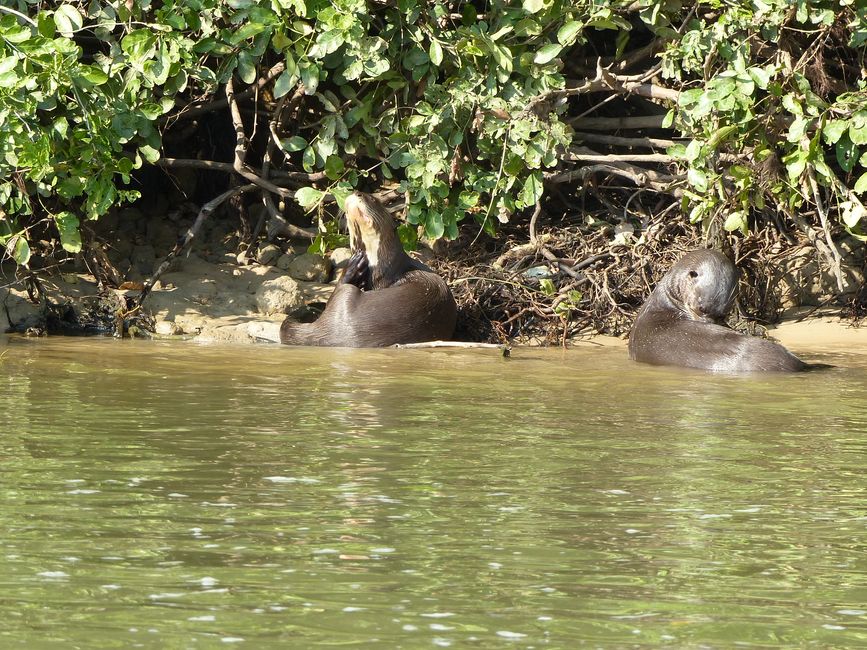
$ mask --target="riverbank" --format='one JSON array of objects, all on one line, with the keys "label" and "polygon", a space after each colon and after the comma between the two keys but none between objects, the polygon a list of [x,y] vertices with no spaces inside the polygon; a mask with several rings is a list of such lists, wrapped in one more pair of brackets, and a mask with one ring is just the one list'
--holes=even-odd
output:
[{"label": "riverbank", "polygon": [[[285,310],[301,310],[308,302],[325,302],[333,289],[333,284],[293,280],[277,267],[258,264],[240,265],[234,260],[214,263],[193,254],[178,263],[177,267],[165,275],[145,303],[145,308],[153,315],[157,336],[186,339],[199,343],[253,343],[279,340],[279,326],[286,316]],[[822,353],[848,353],[867,354],[867,327],[859,327],[829,311],[819,312],[806,309],[768,329],[769,336],[799,354]],[[84,273],[53,275],[42,283],[49,301],[69,304],[74,310],[101,297],[95,277]],[[21,331],[39,325],[42,307],[29,301],[23,288],[12,287],[2,290],[7,294],[0,297],[4,307],[0,312],[0,329]],[[627,338],[596,334],[589,334],[569,340],[569,347],[626,347]],[[118,299],[137,294],[136,288],[110,291]]]},{"label": "riverbank", "polygon": [[[157,336],[186,338],[202,343],[247,343],[279,340],[279,325],[286,317],[314,319],[316,311],[307,306],[325,304],[350,253],[347,248],[338,248],[325,258],[307,252],[307,242],[287,239],[260,247],[251,259],[241,254],[235,223],[227,218],[207,223],[194,241],[191,252],[176,259],[159,280],[142,307],[153,317],[153,328]],[[131,207],[102,222],[98,240],[105,250],[103,260],[117,276],[121,289],[102,289],[91,271],[97,266],[92,262],[61,266],[64,272],[39,272],[41,296],[27,290],[10,265],[0,269],[6,281],[0,281],[0,330],[39,333],[50,330],[49,311],[71,315],[73,320],[99,314],[109,334],[114,326],[112,315],[140,293],[143,280],[150,276],[177,240],[177,235],[192,223],[193,209],[156,220]],[[821,313],[805,308],[800,311],[788,309],[789,319],[769,330],[770,335],[797,353],[853,351],[867,351],[867,327],[859,329],[830,310]],[[422,259],[447,275],[454,286],[467,293],[464,277],[492,275],[488,261],[476,259],[474,265],[451,266],[424,248]],[[592,332],[567,339],[570,346],[625,346],[626,338]],[[476,314],[465,314],[456,337],[469,341],[486,339],[486,333],[476,330],[481,304],[474,304]],[[805,275],[802,285],[822,297],[822,285]],[[627,312],[621,309],[623,323],[616,331],[628,330]],[[526,311],[524,303],[512,302],[509,311]],[[518,344],[546,343],[528,338],[516,338]],[[497,320],[492,314],[482,311],[483,320]],[[500,342],[491,331],[488,342]],[[557,345],[558,336],[546,342]]]}]

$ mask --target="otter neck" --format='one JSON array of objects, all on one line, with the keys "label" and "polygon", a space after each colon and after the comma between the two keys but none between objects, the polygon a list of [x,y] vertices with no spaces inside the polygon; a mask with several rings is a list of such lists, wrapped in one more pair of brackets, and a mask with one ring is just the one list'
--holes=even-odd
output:
[{"label": "otter neck", "polygon": [[390,286],[403,277],[412,266],[412,260],[405,252],[393,229],[384,229],[380,231],[367,232],[363,234],[363,243],[369,266],[372,288],[381,289]]}]

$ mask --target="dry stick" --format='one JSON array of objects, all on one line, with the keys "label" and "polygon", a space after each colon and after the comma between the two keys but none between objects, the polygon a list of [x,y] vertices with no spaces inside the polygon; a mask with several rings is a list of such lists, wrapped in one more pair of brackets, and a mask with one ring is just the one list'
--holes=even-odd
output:
[{"label": "dry stick", "polygon": [[[206,104],[183,109],[178,114],[164,115],[159,118],[158,123],[162,124],[171,120],[189,119],[198,115],[214,111],[228,106],[229,100],[226,98],[212,101]],[[235,96],[236,100],[243,99],[262,89],[285,70],[285,63],[281,62],[276,64],[262,77],[253,85]]]},{"label": "dry stick", "polygon": [[246,192],[256,188],[256,184],[248,184],[230,189],[208,202],[202,206],[196,219],[192,225],[187,231],[182,239],[177,243],[157,269],[146,281],[141,292],[134,302],[134,309],[141,305],[163,273],[167,270],[172,261],[189,245],[206,219],[226,200],[237,194]]},{"label": "dry stick", "polygon": [[[161,167],[170,168],[193,168],[224,172],[229,173],[234,173],[235,169],[232,163],[195,159],[160,158],[155,164]],[[283,181],[283,180],[310,183],[322,180],[327,177],[324,172],[306,173],[307,172],[281,171],[273,172],[273,178]]]},{"label": "dry stick", "polygon": [[475,348],[494,349],[498,349],[502,350],[511,346],[500,344],[452,341],[446,341],[439,340],[433,341],[403,344],[396,344],[391,347],[404,349],[407,348],[419,349],[426,348],[453,348],[470,349]]},{"label": "dry stick", "polygon": [[573,147],[568,150],[564,160],[570,161],[611,162],[646,162],[671,163],[677,159],[672,156],[661,154],[602,154],[583,147]]},{"label": "dry stick", "polygon": [[234,94],[233,83],[231,78],[227,81],[225,90],[236,134],[236,141],[233,167],[234,171],[253,183],[285,198],[294,198],[294,192],[278,186],[261,178],[245,165],[246,149],[246,137],[243,123]]},{"label": "dry stick", "polygon": [[576,125],[582,129],[597,131],[606,131],[622,129],[631,129],[662,128],[665,117],[664,115],[618,117],[612,118],[605,117],[587,118],[583,118],[568,122]]},{"label": "dry stick", "polygon": [[676,140],[652,138],[646,137],[630,138],[599,134],[593,133],[575,132],[573,135],[574,139],[584,142],[598,144],[606,144],[614,146],[645,148],[666,148],[674,146],[678,144]]}]

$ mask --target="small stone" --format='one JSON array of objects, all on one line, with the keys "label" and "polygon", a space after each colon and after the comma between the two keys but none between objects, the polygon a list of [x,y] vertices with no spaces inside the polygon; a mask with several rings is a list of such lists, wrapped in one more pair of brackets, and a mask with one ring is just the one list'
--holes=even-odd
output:
[{"label": "small stone", "polygon": [[330,274],[330,260],[315,254],[309,253],[305,253],[296,257],[290,264],[287,270],[290,276],[295,279],[300,280],[318,282],[327,282]]},{"label": "small stone", "polygon": [[288,276],[281,276],[262,283],[255,295],[257,307],[261,313],[268,314],[286,313],[302,304],[303,300],[297,282]]},{"label": "small stone", "polygon": [[350,248],[342,247],[333,250],[330,254],[329,258],[334,268],[338,270],[343,270],[346,266],[348,261],[351,257],[352,253]]},{"label": "small stone", "polygon": [[273,244],[269,244],[259,249],[255,260],[262,265],[272,265],[279,259],[282,254],[281,248]]}]

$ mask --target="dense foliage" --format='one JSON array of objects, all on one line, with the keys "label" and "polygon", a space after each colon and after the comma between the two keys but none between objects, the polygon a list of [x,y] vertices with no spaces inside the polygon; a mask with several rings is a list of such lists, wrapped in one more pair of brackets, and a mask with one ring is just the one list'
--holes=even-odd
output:
[{"label": "dense foliage", "polygon": [[[618,175],[646,190],[678,198],[690,220],[746,233],[764,214],[798,220],[805,213],[826,232],[838,226],[863,239],[866,214],[860,198],[867,189],[867,96],[864,76],[867,9],[849,0],[775,0],[684,2],[673,0],[492,0],[472,2],[405,0],[99,0],[33,4],[24,0],[0,0],[0,241],[20,265],[28,262],[34,229],[53,222],[64,249],[75,253],[82,246],[79,225],[138,195],[129,177],[139,168],[159,162],[174,127],[206,111],[227,111],[225,98],[244,109],[243,135],[269,135],[259,152],[241,136],[230,164],[248,180],[312,209],[329,193],[340,199],[352,188],[398,182],[408,201],[403,237],[456,238],[459,223],[469,216],[488,232],[538,202],[547,189],[597,174]],[[617,129],[634,137],[609,137]]]}]

